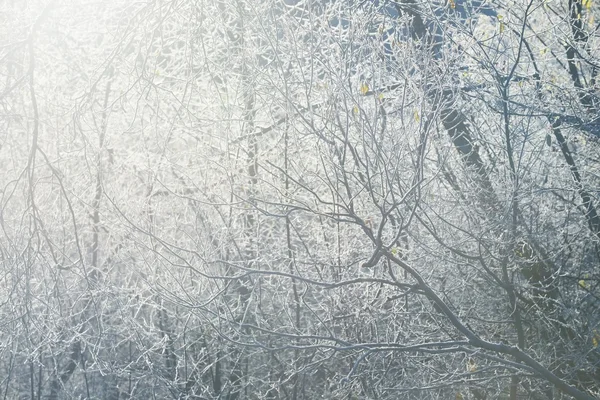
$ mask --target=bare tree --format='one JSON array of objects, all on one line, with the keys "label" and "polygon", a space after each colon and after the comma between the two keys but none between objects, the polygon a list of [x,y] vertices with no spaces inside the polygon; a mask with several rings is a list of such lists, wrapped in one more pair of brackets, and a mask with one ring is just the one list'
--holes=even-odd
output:
[{"label": "bare tree", "polygon": [[598,113],[596,5],[587,0],[482,2],[457,0],[423,3],[412,1],[199,1],[38,3],[2,5],[0,113],[0,254],[2,266],[0,301],[0,384],[4,398],[77,398],[276,399],[355,398],[590,399],[599,396],[599,367],[597,164]]}]

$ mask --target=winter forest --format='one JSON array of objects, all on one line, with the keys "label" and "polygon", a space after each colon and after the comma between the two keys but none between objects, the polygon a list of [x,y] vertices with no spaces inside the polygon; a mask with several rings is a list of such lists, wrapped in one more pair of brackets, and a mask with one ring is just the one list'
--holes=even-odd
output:
[{"label": "winter forest", "polygon": [[70,0],[0,0],[0,399],[202,399],[206,400],[425,399],[592,399],[600,397],[600,73],[600,4],[591,0]]}]

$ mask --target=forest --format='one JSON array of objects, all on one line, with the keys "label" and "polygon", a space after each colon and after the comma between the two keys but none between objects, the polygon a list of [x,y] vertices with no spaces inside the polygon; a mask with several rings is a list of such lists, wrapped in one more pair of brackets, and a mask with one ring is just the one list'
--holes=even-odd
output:
[{"label": "forest", "polygon": [[357,400],[518,400],[596,399],[600,391],[600,3],[589,0],[1,0],[0,5],[0,399]]}]

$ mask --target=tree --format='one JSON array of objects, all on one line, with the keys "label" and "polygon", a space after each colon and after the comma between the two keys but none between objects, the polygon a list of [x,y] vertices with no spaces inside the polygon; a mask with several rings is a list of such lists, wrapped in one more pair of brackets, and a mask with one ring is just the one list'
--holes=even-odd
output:
[{"label": "tree", "polygon": [[587,0],[556,3],[533,0],[485,4],[476,0],[420,3],[412,1],[236,1],[78,3],[77,7],[61,2],[4,5],[7,20],[0,58],[4,84],[0,89],[2,109],[2,262],[6,265],[2,288],[2,385],[5,397],[301,399],[325,398],[592,398],[599,395],[598,243],[600,228],[596,207],[598,115],[596,89],[596,5]]}]

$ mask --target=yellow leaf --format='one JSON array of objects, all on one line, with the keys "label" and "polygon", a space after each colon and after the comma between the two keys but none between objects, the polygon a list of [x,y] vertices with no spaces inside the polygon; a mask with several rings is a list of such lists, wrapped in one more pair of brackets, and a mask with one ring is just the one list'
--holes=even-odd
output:
[{"label": "yellow leaf", "polygon": [[592,13],[589,18],[589,21],[588,21],[590,28],[594,28],[594,16]]},{"label": "yellow leaf", "polygon": [[592,339],[592,343],[594,348],[597,348],[598,346],[598,337],[596,336],[595,335]]},{"label": "yellow leaf", "polygon": [[384,97],[383,93],[380,93],[378,97],[380,101],[383,101]]},{"label": "yellow leaf", "polygon": [[549,48],[543,48],[540,52],[540,54],[544,55],[545,54],[547,53],[548,49]]},{"label": "yellow leaf", "polygon": [[585,289],[589,288],[588,287],[588,284],[583,279],[578,281],[579,286],[580,286]]},{"label": "yellow leaf", "polygon": [[470,372],[476,372],[477,370],[477,366],[474,360],[470,358],[467,363],[467,370]]},{"label": "yellow leaf", "polygon": [[592,6],[592,1],[594,0],[582,0],[582,4],[586,9],[590,10]]},{"label": "yellow leaf", "polygon": [[449,0],[449,4],[450,8],[455,9],[456,5],[454,0]]},{"label": "yellow leaf", "polygon": [[419,122],[420,121],[420,117],[418,111],[415,110],[414,113],[414,118],[416,122]]},{"label": "yellow leaf", "polygon": [[359,114],[359,110],[358,106],[355,105],[353,108],[353,112],[356,116],[357,115]]},{"label": "yellow leaf", "polygon": [[456,395],[455,399],[458,400],[462,400],[464,399],[463,395],[459,392],[457,392]]},{"label": "yellow leaf", "polygon": [[369,92],[369,88],[366,83],[365,85],[364,83],[363,83],[360,88],[360,90],[363,95],[367,94],[368,90]]},{"label": "yellow leaf", "polygon": [[505,28],[504,23],[500,22],[499,28],[499,32],[501,33],[503,32]]},{"label": "yellow leaf", "polygon": [[396,256],[394,255],[396,255],[398,251],[396,247],[393,247],[391,250],[392,255]]},{"label": "yellow leaf", "polygon": [[520,248],[516,248],[515,251],[515,253],[518,257],[523,258],[524,258],[524,256],[523,252]]}]

